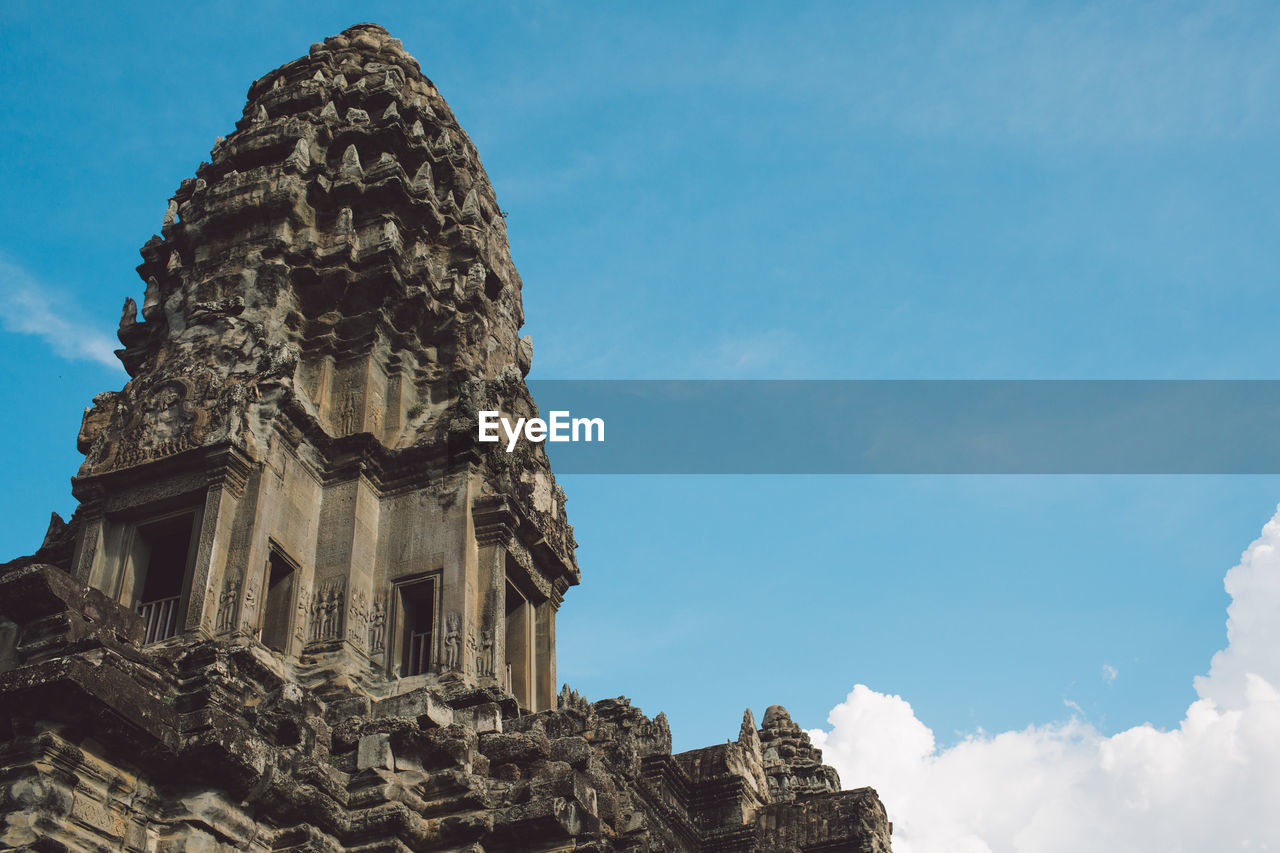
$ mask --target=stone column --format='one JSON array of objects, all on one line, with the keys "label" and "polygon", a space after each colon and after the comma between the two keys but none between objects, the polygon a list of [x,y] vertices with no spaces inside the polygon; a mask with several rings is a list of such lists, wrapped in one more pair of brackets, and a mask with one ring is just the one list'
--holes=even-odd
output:
[{"label": "stone column", "polygon": [[76,495],[80,500],[80,510],[83,520],[80,536],[77,539],[72,561],[72,574],[82,584],[95,586],[111,595],[113,591],[105,587],[111,580],[103,576],[102,567],[102,557],[104,530],[104,514],[101,496]]},{"label": "stone column", "polygon": [[230,518],[231,533],[227,547],[225,563],[219,576],[212,578],[218,592],[215,631],[218,635],[243,634],[248,624],[256,627],[256,610],[265,591],[264,567],[254,562],[255,552],[254,544],[258,534],[257,511],[263,487],[262,478],[253,471],[247,479],[243,495]]},{"label": "stone column", "polygon": [[340,621],[345,613],[347,575],[349,575],[354,526],[357,486],[356,478],[326,486],[322,494],[315,561],[314,582],[308,607],[310,612],[310,623],[306,639],[308,643],[338,640],[345,633]]},{"label": "stone column", "polygon": [[377,553],[380,509],[380,500],[369,480],[362,476],[356,480],[354,510],[348,578],[345,623],[345,643],[348,648],[367,658],[369,653],[368,638],[369,617],[374,595],[374,569]]},{"label": "stone column", "polygon": [[534,651],[535,665],[533,710],[547,710],[555,707],[556,691],[555,619],[559,604],[563,600],[557,593],[554,597],[538,604],[535,610],[535,646]]},{"label": "stone column", "polygon": [[442,511],[439,520],[440,564],[441,571],[440,598],[440,641],[436,647],[442,673],[452,672],[474,684],[474,675],[476,630],[472,613],[476,590],[477,559],[475,541],[475,527],[470,510],[472,487],[468,474],[454,472],[446,476],[441,497]]},{"label": "stone column", "polygon": [[477,678],[505,686],[505,663],[507,659],[506,590],[507,547],[514,535],[515,518],[502,497],[486,496],[473,501],[471,514],[474,521],[475,538],[478,554],[477,581],[482,594],[476,616],[477,657],[485,663],[484,667],[477,666]]},{"label": "stone column", "polygon": [[485,530],[483,540],[478,530],[478,586],[483,591],[476,616],[475,634],[477,641],[475,669],[477,680],[483,683],[492,679],[501,685],[504,681],[503,668],[505,657],[504,595],[506,549],[493,535],[493,530]]},{"label": "stone column", "polygon": [[218,591],[216,587],[225,567],[228,547],[239,501],[243,496],[249,469],[249,460],[233,447],[227,447],[206,457],[207,487],[189,584],[182,592],[187,605],[183,628],[184,632],[198,631],[211,636],[215,627]]}]

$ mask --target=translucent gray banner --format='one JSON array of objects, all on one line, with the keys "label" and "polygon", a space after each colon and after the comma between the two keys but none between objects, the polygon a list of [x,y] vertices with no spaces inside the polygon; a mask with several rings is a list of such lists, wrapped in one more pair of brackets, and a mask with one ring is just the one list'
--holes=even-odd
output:
[{"label": "translucent gray banner", "polygon": [[602,418],[605,441],[547,441],[546,448],[558,474],[651,474],[1280,474],[1280,380],[1246,381],[600,381],[539,380],[528,383],[545,419],[558,410],[571,418]]}]

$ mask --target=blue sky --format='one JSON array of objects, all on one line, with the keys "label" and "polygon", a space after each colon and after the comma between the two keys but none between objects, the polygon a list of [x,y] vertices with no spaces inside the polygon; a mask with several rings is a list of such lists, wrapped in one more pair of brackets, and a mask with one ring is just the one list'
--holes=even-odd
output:
[{"label": "blue sky", "polygon": [[[0,493],[0,558],[36,547],[51,509],[68,514],[79,414],[95,392],[120,387],[125,374],[108,362],[122,299],[140,295],[137,249],[159,226],[169,195],[234,125],[250,82],[357,20],[381,22],[419,59],[476,143],[508,217],[513,256],[523,278],[536,378],[1275,378],[1280,99],[1280,9],[1268,4],[890,4],[309,3],[305,15],[286,3],[60,5],[8,2],[0,16],[7,50],[0,218],[5,471],[20,488]],[[903,697],[941,742],[1082,718],[1106,736],[1142,723],[1177,727],[1213,654],[1226,645],[1224,575],[1276,509],[1277,477],[574,477],[563,478],[585,578],[560,611],[560,675],[592,698],[627,693],[648,712],[667,711],[680,749],[734,737],[743,707],[785,703],[804,727],[819,727],[856,684]]]}]

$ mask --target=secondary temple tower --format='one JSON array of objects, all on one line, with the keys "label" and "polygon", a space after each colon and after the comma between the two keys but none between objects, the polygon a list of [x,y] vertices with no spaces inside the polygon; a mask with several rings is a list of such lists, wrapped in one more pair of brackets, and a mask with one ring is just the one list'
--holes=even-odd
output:
[{"label": "secondary temple tower", "polygon": [[94,398],[77,439],[85,460],[72,485],[80,507],[69,525],[56,518],[40,552],[0,567],[0,721],[0,845],[45,850],[674,850],[888,850],[889,827],[873,790],[841,792],[835,774],[780,707],[771,708],[759,730],[748,711],[737,741],[673,756],[665,716],[650,720],[622,699],[590,703],[555,681],[556,612],[579,574],[565,502],[541,445],[526,443],[510,454],[475,440],[480,409],[531,418],[537,411],[524,382],[533,354],[522,326],[521,280],[510,259],[503,214],[473,145],[419,65],[380,26],[352,26],[252,85],[242,120],[171,198],[159,235],[142,248],[143,306],[126,299],[118,330],[129,383]]}]

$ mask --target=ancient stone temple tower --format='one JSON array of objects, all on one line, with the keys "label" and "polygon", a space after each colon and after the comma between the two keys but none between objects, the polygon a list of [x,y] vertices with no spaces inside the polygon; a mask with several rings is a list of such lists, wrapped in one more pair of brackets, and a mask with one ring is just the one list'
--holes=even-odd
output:
[{"label": "ancient stone temple tower", "polygon": [[556,684],[555,618],[566,591],[580,580],[564,498],[539,444],[523,444],[513,453],[476,441],[479,410],[529,417],[537,412],[526,386],[533,345],[522,338],[521,281],[509,257],[504,218],[473,146],[417,63],[379,26],[352,27],[253,84],[243,118],[169,202],[161,233],[142,248],[143,305],[126,300],[118,330],[129,383],[93,399],[77,441],[86,459],[72,486],[80,507],[69,525],[56,519],[39,553],[0,567],[0,845],[45,850],[777,850],[887,850],[889,827],[873,790],[845,791],[800,729],[775,705],[758,730],[749,711],[737,741],[673,756],[665,718],[648,719],[622,699],[591,703]]},{"label": "ancient stone temple tower", "polygon": [[96,397],[79,439],[87,458],[73,487],[83,516],[71,573],[143,614],[148,638],[246,635],[330,675],[455,676],[468,684],[505,686],[525,710],[549,709],[555,699],[555,610],[579,576],[561,494],[541,453],[480,455],[473,439],[477,406],[534,412],[521,376],[528,370],[532,346],[519,340],[522,283],[509,258],[504,222],[475,149],[432,84],[380,27],[354,28],[253,85],[242,121],[171,200],[161,236],[145,245],[140,273],[147,286],[140,320],[129,300],[121,320],[122,360],[133,378],[121,392]]}]

